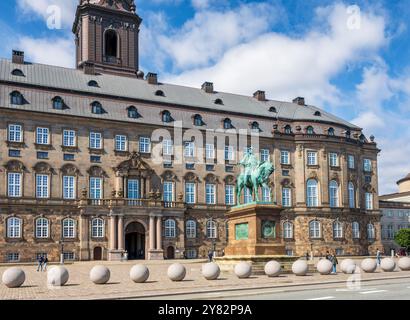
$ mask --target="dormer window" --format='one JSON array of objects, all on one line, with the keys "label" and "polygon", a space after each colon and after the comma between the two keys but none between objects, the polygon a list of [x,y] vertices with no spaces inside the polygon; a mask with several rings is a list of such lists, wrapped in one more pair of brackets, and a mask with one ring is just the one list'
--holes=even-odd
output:
[{"label": "dormer window", "polygon": [[15,69],[10,73],[15,76],[25,77],[25,76],[22,70],[18,69]]},{"label": "dormer window", "polygon": [[15,91],[10,94],[11,102],[11,104],[16,105],[23,105],[24,103],[24,99],[23,95],[19,92],[17,91]]},{"label": "dormer window", "polygon": [[130,107],[129,106],[127,110],[128,112],[128,117],[130,118],[137,119],[141,117],[139,113],[138,114],[138,109],[136,107],[132,106],[131,106]]},{"label": "dormer window", "polygon": [[157,90],[155,93],[156,97],[157,96],[165,97],[165,95],[163,91],[161,90]]},{"label": "dormer window", "polygon": [[226,118],[223,122],[223,128],[227,130],[230,129],[234,128],[233,127],[232,122],[229,118]]},{"label": "dormer window", "polygon": [[53,103],[53,109],[58,110],[63,110],[64,108],[64,101],[61,97],[57,96],[58,97],[54,97],[52,101]]},{"label": "dormer window", "polygon": [[197,126],[203,126],[204,124],[203,120],[201,115],[198,114],[194,116],[194,125]]},{"label": "dormer window", "polygon": [[320,111],[316,111],[314,114],[314,116],[316,116],[320,117],[321,116],[321,112]]},{"label": "dormer window", "polygon": [[306,129],[306,133],[309,135],[313,135],[314,134],[314,130],[312,126],[308,126]]},{"label": "dormer window", "polygon": [[285,135],[286,134],[292,134],[292,129],[290,125],[286,125],[284,128]]},{"label": "dormer window", "polygon": [[251,125],[251,130],[255,132],[259,132],[260,131],[260,127],[258,122],[254,121],[256,122],[252,122]]},{"label": "dormer window", "polygon": [[223,103],[222,99],[218,99],[220,98],[216,99],[214,103],[218,105],[223,105]]},{"label": "dormer window", "polygon": [[329,128],[328,131],[328,135],[331,136],[335,136],[335,132],[334,128]]},{"label": "dormer window", "polygon": [[270,107],[269,112],[276,113],[277,113],[277,111],[276,107]]},{"label": "dormer window", "polygon": [[349,139],[351,138],[351,131],[350,130],[346,130],[345,133],[345,137]]},{"label": "dormer window", "polygon": [[92,80],[88,82],[88,86],[93,87],[99,87],[99,84],[96,82],[98,81]]},{"label": "dormer window", "polygon": [[93,102],[91,106],[92,108],[92,113],[95,114],[101,115],[102,114],[105,112],[102,106],[99,102]]},{"label": "dormer window", "polygon": [[359,137],[359,139],[361,143],[365,143],[366,141],[366,139],[364,134],[361,134]]},{"label": "dormer window", "polygon": [[162,122],[167,123],[169,123],[173,121],[173,119],[170,112],[166,110],[162,112]]}]

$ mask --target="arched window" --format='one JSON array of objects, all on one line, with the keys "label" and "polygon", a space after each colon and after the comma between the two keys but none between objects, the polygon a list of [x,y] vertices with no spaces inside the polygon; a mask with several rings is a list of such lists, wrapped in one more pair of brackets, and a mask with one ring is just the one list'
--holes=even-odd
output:
[{"label": "arched window", "polygon": [[105,33],[105,56],[108,58],[114,58],[118,57],[118,38],[117,33],[113,30],[107,30]]},{"label": "arched window", "polygon": [[162,112],[162,120],[165,124],[166,123],[172,122],[172,117],[170,112],[166,110]]},{"label": "arched window", "polygon": [[321,227],[320,222],[315,220],[316,221],[311,221],[309,224],[309,237],[313,239],[322,237],[321,236]]},{"label": "arched window", "polygon": [[52,101],[53,103],[53,109],[58,110],[63,110],[64,108],[64,101],[61,97],[57,96],[55,97],[54,97]]},{"label": "arched window", "polygon": [[24,99],[23,95],[19,92],[18,91],[14,91],[10,94],[11,104],[16,105],[23,105],[24,103]]},{"label": "arched window", "polygon": [[359,239],[360,237],[360,226],[359,222],[356,222],[356,221],[352,223],[352,238],[355,239]]},{"label": "arched window", "polygon": [[292,129],[290,125],[286,125],[284,129],[285,134],[291,134],[292,133]]},{"label": "arched window", "polygon": [[261,131],[260,130],[260,127],[258,122],[255,121],[251,123],[251,130],[257,132]]},{"label": "arched window", "polygon": [[99,115],[104,113],[104,110],[102,106],[99,102],[95,101],[97,102],[93,102],[91,106],[92,108],[92,113],[95,114],[99,114]]},{"label": "arched window", "polygon": [[318,183],[315,179],[311,179],[307,181],[307,191],[306,189],[307,195],[307,206],[310,207],[317,207],[319,206],[318,191]]},{"label": "arched window", "polygon": [[306,133],[309,135],[313,135],[314,134],[314,130],[312,126],[308,126],[306,129]]},{"label": "arched window", "polygon": [[335,136],[335,132],[334,128],[329,128],[328,131],[328,135],[331,136]]},{"label": "arched window", "polygon": [[7,220],[7,238],[21,238],[21,223],[22,223],[20,218],[12,217]]},{"label": "arched window", "polygon": [[276,113],[277,113],[277,109],[274,107],[270,107],[269,112]]},{"label": "arched window", "polygon": [[92,238],[103,238],[104,236],[104,220],[100,218],[94,218],[92,221],[91,226],[92,224]]},{"label": "arched window", "polygon": [[204,124],[203,120],[201,115],[198,114],[194,116],[194,125],[197,126],[203,126]]},{"label": "arched window", "polygon": [[168,238],[175,238],[176,236],[176,225],[175,220],[171,219],[167,219],[165,222],[165,237]]},{"label": "arched window", "polygon": [[206,235],[208,239],[216,239],[217,237],[217,227],[216,222],[212,220],[208,220],[206,226]]},{"label": "arched window", "polygon": [[335,208],[339,206],[339,186],[337,182],[333,180],[329,182],[329,193],[330,207]]},{"label": "arched window", "polygon": [[232,127],[232,121],[228,118],[226,118],[223,122],[223,128],[227,130],[228,129],[232,129],[233,125]]},{"label": "arched window", "polygon": [[223,105],[223,100],[218,98],[219,99],[217,99],[213,102],[218,105]]},{"label": "arched window", "polygon": [[333,235],[334,239],[339,239],[343,238],[343,226],[341,222],[337,221],[333,223]]},{"label": "arched window", "polygon": [[163,91],[161,90],[157,90],[155,93],[156,96],[165,97],[165,95]]},{"label": "arched window", "polygon": [[128,112],[128,117],[131,118],[135,119],[140,118],[140,116],[138,112],[138,109],[136,107],[132,106],[130,106],[130,108],[129,106],[127,110]]},{"label": "arched window", "polygon": [[63,237],[66,238],[75,238],[75,222],[73,219],[69,218],[63,220]]},{"label": "arched window", "polygon": [[366,142],[366,138],[364,134],[361,134],[359,137],[359,139],[361,143],[365,143]]},{"label": "arched window", "polygon": [[88,82],[88,86],[93,87],[99,87],[99,83],[98,85],[97,81],[93,80],[91,80]]},{"label": "arched window", "polygon": [[355,188],[354,184],[351,182],[350,181],[348,185],[348,189],[349,207],[351,208],[355,208],[356,206]]},{"label": "arched window", "polygon": [[375,238],[375,229],[373,224],[369,223],[367,226],[367,239],[370,240],[374,240]]},{"label": "arched window", "polygon": [[11,73],[12,75],[17,76],[23,77],[25,76],[22,70],[18,69],[14,69]]},{"label": "arched window", "polygon": [[345,133],[345,137],[349,139],[351,138],[351,131],[350,130],[346,130]]},{"label": "arched window", "polygon": [[36,238],[40,239],[43,238],[49,238],[49,220],[45,218],[40,218],[36,220],[35,231]]},{"label": "arched window", "polygon": [[193,220],[188,220],[186,223],[186,237],[191,239],[196,238],[196,222]]},{"label": "arched window", "polygon": [[284,239],[293,239],[293,224],[290,222],[284,222],[283,227],[283,235]]}]

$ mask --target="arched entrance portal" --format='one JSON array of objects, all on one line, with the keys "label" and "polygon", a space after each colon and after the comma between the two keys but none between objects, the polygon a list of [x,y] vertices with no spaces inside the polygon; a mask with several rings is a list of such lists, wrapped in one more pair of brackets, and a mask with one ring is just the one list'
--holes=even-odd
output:
[{"label": "arched entrance portal", "polygon": [[144,226],[138,222],[134,222],[129,224],[126,228],[125,233],[125,249],[128,253],[128,259],[132,260],[141,259],[145,259],[145,231]]}]

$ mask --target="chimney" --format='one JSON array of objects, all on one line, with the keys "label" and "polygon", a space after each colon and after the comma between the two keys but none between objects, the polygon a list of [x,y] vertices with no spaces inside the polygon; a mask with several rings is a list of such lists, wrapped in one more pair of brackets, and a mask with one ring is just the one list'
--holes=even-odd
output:
[{"label": "chimney", "polygon": [[253,97],[259,101],[266,101],[265,92],[266,91],[257,90],[259,91],[256,91],[253,95]]},{"label": "chimney", "polygon": [[293,102],[293,103],[297,104],[301,106],[305,106],[305,98],[303,97],[298,97],[294,99]]},{"label": "chimney", "polygon": [[24,64],[24,53],[23,51],[13,50],[12,53],[12,63],[19,64]]},{"label": "chimney", "polygon": [[214,93],[214,87],[212,82],[204,82],[201,88],[201,89],[207,93]]},{"label": "chimney", "polygon": [[156,73],[153,73],[149,72],[146,77],[147,80],[149,84],[156,85],[158,84],[158,77]]},{"label": "chimney", "polygon": [[95,67],[94,63],[90,62],[84,62],[84,73],[88,75],[95,75]]}]

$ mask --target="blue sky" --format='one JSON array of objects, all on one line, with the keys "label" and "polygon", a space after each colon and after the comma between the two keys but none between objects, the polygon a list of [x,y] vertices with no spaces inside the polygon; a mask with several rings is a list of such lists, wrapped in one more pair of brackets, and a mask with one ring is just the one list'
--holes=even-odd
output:
[{"label": "blue sky", "polygon": [[[201,0],[136,0],[137,12],[144,19],[141,31],[141,69],[158,73],[161,81],[199,87],[205,81],[213,81],[217,90],[250,95],[258,89],[266,90],[268,98],[289,101],[298,96],[304,96],[308,103],[319,106],[362,127],[367,135],[374,134],[381,150],[379,158],[380,193],[396,192],[395,181],[410,172],[410,142],[410,39],[410,0],[396,1],[359,1],[353,2],[308,0],[255,1]],[[25,50],[28,60],[35,62],[74,67],[74,45],[71,26],[74,17],[77,0],[4,0],[0,2],[0,57],[9,58],[12,48]],[[49,29],[46,22],[50,15],[46,9],[55,4],[61,9],[61,30]]]}]

